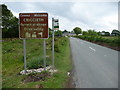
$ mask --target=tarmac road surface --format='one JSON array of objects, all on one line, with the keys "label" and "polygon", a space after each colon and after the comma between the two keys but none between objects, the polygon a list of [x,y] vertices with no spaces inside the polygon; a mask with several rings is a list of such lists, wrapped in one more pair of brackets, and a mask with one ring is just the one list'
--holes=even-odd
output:
[{"label": "tarmac road surface", "polygon": [[83,40],[71,37],[70,38],[70,42],[72,57],[74,66],[73,83],[74,84],[76,88],[118,88],[118,51],[113,50],[105,47],[88,42]]}]

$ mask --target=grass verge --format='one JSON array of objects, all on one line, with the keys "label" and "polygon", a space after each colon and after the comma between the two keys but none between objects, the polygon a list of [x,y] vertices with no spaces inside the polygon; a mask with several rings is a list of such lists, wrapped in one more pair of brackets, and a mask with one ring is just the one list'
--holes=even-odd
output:
[{"label": "grass verge", "polygon": [[[58,72],[53,74],[50,78],[45,79],[44,81],[29,82],[27,83],[21,81],[27,76],[23,75],[19,75],[19,72],[24,69],[23,68],[24,63],[23,62],[23,41],[18,39],[5,39],[3,43],[2,44],[2,56],[3,54],[2,63],[2,75],[3,73],[2,80],[3,84],[2,85],[3,88],[36,88],[36,85],[42,85],[43,88],[64,88],[64,86],[67,81],[66,81],[68,77],[67,74],[67,72],[71,70],[72,67],[71,66],[70,54],[69,39],[64,37],[60,37],[62,38],[55,38],[55,67],[58,71]],[[34,57],[34,59],[40,57],[40,59],[43,58],[43,40],[39,40],[33,39],[31,40],[27,40],[26,46],[27,48],[27,60],[28,64]],[[50,37],[47,41],[46,39],[47,47],[47,57],[49,61],[49,65],[51,65],[52,62],[51,42],[52,44],[51,39]],[[44,63],[43,62],[42,59],[40,64]]]},{"label": "grass verge", "polygon": [[93,43],[101,45],[106,47],[120,51],[120,37],[116,36],[107,36],[109,37],[105,36],[107,37],[103,36],[94,36],[90,35],[92,36],[88,35],[90,36],[83,35],[81,36],[76,36],[74,37],[78,38],[89,41],[89,42],[93,42]]}]

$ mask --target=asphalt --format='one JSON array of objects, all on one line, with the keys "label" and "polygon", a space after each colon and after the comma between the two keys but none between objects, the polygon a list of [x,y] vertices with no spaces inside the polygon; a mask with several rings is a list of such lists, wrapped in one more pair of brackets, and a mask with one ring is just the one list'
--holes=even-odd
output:
[{"label": "asphalt", "polygon": [[75,88],[118,88],[118,51],[113,50],[105,47],[88,42],[83,40],[71,37],[70,38],[70,42],[72,57],[74,66],[73,83],[71,83],[75,85]]}]

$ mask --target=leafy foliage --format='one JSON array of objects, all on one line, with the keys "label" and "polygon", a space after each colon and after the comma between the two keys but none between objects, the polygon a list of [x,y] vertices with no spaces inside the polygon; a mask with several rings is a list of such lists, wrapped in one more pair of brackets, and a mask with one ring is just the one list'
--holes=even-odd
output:
[{"label": "leafy foliage", "polygon": [[77,35],[82,33],[82,29],[78,27],[75,27],[73,30]]},{"label": "leafy foliage", "polygon": [[5,4],[2,4],[2,37],[5,38],[9,38],[18,37],[19,33],[18,24],[18,19],[17,18],[13,16],[12,12],[9,10]]},{"label": "leafy foliage", "polygon": [[87,31],[83,31],[83,35],[88,35],[88,32]]},{"label": "leafy foliage", "polygon": [[120,36],[120,31],[114,29],[111,34],[111,35],[116,36]]},{"label": "leafy foliage", "polygon": [[94,30],[90,30],[89,28],[88,33],[88,35],[94,35],[94,36],[98,35],[96,31]]},{"label": "leafy foliage", "polygon": [[49,37],[52,37],[52,30],[53,29],[49,28]]},{"label": "leafy foliage", "polygon": [[58,37],[62,36],[62,31],[58,30],[56,31],[55,32],[55,36],[59,36]]}]

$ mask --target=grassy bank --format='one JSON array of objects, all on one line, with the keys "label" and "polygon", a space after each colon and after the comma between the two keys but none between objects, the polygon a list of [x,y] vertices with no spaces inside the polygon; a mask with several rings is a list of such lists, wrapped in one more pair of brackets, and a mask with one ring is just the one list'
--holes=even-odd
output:
[{"label": "grassy bank", "polygon": [[119,50],[120,49],[119,45],[120,47],[120,37],[116,36],[107,36],[109,37],[105,36],[87,36],[83,35],[81,36],[75,36],[75,37],[85,40],[98,44],[109,47],[113,49]]},{"label": "grassy bank", "polygon": [[0,42],[0,89],[2,89],[2,42]]},{"label": "grassy bank", "polygon": [[[55,38],[55,67],[58,71],[58,72],[53,74],[50,78],[47,78],[43,81],[32,82],[28,82],[26,83],[22,81],[26,76],[24,75],[19,75],[19,73],[22,69],[23,70],[24,61],[23,60],[23,41],[18,39],[6,39],[3,41],[2,48],[2,56],[3,54],[2,63],[2,73],[3,75],[2,80],[3,84],[3,88],[35,88],[37,84],[38,85],[42,85],[42,87],[47,88],[63,88],[66,82],[67,77],[68,79],[67,72],[71,70],[70,50],[69,43],[69,39],[64,37],[61,38]],[[40,60],[40,66],[43,66],[43,40],[39,40],[33,39],[31,40],[27,40],[26,44],[27,50],[27,63],[31,62],[31,61],[35,60],[38,61],[36,59]],[[47,47],[47,51],[46,52],[48,57],[47,58],[47,65],[51,65],[52,63],[51,44],[52,42],[51,38],[47,40],[46,41]],[[31,66],[33,67],[32,64]]]}]

